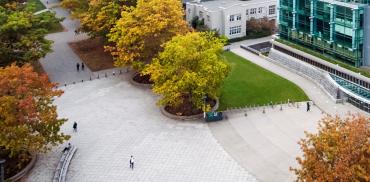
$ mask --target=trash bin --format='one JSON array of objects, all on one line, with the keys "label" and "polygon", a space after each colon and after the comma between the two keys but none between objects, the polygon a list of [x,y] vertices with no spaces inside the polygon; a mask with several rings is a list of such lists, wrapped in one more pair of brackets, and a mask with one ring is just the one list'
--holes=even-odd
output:
[{"label": "trash bin", "polygon": [[215,121],[219,121],[223,119],[223,113],[221,112],[208,112],[207,111],[205,120],[208,122]]}]

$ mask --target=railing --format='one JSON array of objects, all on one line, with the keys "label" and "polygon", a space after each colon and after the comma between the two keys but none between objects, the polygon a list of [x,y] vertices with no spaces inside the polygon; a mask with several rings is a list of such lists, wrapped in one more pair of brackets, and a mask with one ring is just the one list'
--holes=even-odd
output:
[{"label": "railing", "polygon": [[68,168],[73,157],[77,149],[75,146],[70,146],[72,147],[65,151],[64,151],[56,169],[55,172],[54,176],[52,181],[55,182],[64,182],[66,181],[66,177],[68,169]]},{"label": "railing", "polygon": [[[236,107],[228,108],[223,111],[222,111],[225,115],[225,119],[229,119],[227,118],[227,114],[236,113],[244,113],[244,116],[248,117],[248,112],[254,111],[255,112],[261,111],[264,115],[265,114],[269,111],[267,110],[270,109],[282,111],[287,108],[296,108],[298,109],[302,107],[307,107],[307,102],[311,105],[309,106],[316,106],[316,104],[312,101],[299,102],[295,102],[288,99],[287,101],[278,103],[273,103],[271,102],[267,104],[255,105],[257,104],[252,105],[248,105],[243,107]],[[323,114],[325,112],[320,108],[318,109],[320,109]]]},{"label": "railing", "polygon": [[113,70],[102,72],[96,72],[89,76],[84,78],[84,79],[79,80],[70,82],[66,83],[68,82],[63,83],[59,83],[56,87],[57,88],[67,87],[69,85],[73,85],[78,83],[82,83],[88,81],[90,81],[103,78],[113,77],[121,75],[129,72],[129,69],[122,69],[124,70],[118,69],[120,70]]}]

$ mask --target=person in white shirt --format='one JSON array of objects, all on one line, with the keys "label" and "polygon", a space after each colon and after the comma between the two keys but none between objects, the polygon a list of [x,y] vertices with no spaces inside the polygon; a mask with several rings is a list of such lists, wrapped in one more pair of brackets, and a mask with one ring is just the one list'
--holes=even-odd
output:
[{"label": "person in white shirt", "polygon": [[134,167],[134,158],[131,154],[130,163],[130,167],[133,171]]}]

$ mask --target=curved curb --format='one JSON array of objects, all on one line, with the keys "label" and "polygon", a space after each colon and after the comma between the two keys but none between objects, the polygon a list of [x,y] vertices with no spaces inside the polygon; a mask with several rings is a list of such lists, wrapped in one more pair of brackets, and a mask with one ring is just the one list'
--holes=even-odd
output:
[{"label": "curved curb", "polygon": [[131,84],[137,87],[144,89],[152,89],[153,84],[145,84],[137,82],[133,79],[138,73],[133,73],[130,78],[129,81]]},{"label": "curved curb", "polygon": [[[161,106],[160,109],[161,113],[165,116],[172,119],[186,121],[192,121],[201,119],[205,116],[204,115],[203,113],[195,115],[187,116],[180,116],[172,114],[168,112],[164,109],[165,107],[166,106]],[[216,103],[211,110],[211,111],[215,111],[217,110],[219,106],[219,101],[217,97],[216,99]]]},{"label": "curved curb", "polygon": [[22,170],[20,172],[13,176],[5,180],[6,181],[16,182],[23,178],[23,177],[27,175],[27,174],[34,166],[37,160],[37,155],[32,155],[32,158],[28,165]]}]

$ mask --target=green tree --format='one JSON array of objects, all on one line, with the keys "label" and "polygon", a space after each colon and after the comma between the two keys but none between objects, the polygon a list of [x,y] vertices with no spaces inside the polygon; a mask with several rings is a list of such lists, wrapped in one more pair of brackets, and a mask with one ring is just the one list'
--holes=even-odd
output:
[{"label": "green tree", "polygon": [[51,51],[51,41],[45,39],[44,37],[48,32],[47,28],[62,20],[55,18],[54,13],[48,12],[36,15],[33,13],[36,6],[32,5],[25,6],[17,3],[13,3],[11,4],[6,4],[0,7],[0,66],[5,66],[15,61],[20,64],[23,64],[29,62],[36,61]]},{"label": "green tree", "polygon": [[138,0],[136,7],[125,7],[121,14],[121,18],[117,22],[115,26],[108,35],[109,41],[115,45],[106,47],[115,58],[115,66],[124,66],[131,65],[140,72],[145,64],[150,63],[151,61],[162,49],[161,45],[169,40],[174,36],[179,34],[183,34],[190,30],[183,18],[183,12],[181,2],[177,0]]},{"label": "green tree", "polygon": [[26,152],[33,153],[44,152],[51,148],[50,146],[59,144],[70,137],[60,132],[60,126],[67,120],[57,118],[56,106],[53,103],[54,99],[62,94],[61,90],[54,89],[55,84],[50,83],[46,75],[40,75],[33,71],[32,67],[28,64],[19,67],[14,64],[4,68],[0,68],[0,150],[4,150],[9,152],[10,157],[16,156]]},{"label": "green tree", "polygon": [[298,179],[297,181],[304,181],[308,182],[321,181],[346,182],[353,181],[370,181],[370,118],[358,115],[354,115],[343,118],[328,116],[322,119],[319,125],[319,129],[317,134],[312,134],[306,133],[307,138],[303,139],[299,142],[303,153],[303,157],[298,157],[297,160],[300,165],[300,168],[291,169],[297,175]]},{"label": "green tree", "polygon": [[[215,99],[217,96],[217,92],[223,81],[227,76],[231,68],[222,56],[223,48],[226,41],[227,40],[216,37],[213,32],[191,32],[185,35],[180,35],[175,37],[164,45],[164,51],[159,54],[158,58],[155,58],[152,63],[147,66],[144,70],[144,74],[148,74],[151,75],[151,79],[154,83],[153,91],[158,94],[163,95],[159,102],[160,105],[164,105],[176,107],[186,102],[190,102],[194,108],[202,108],[203,104],[203,97],[205,96]],[[210,105],[203,110],[210,110]]]}]

